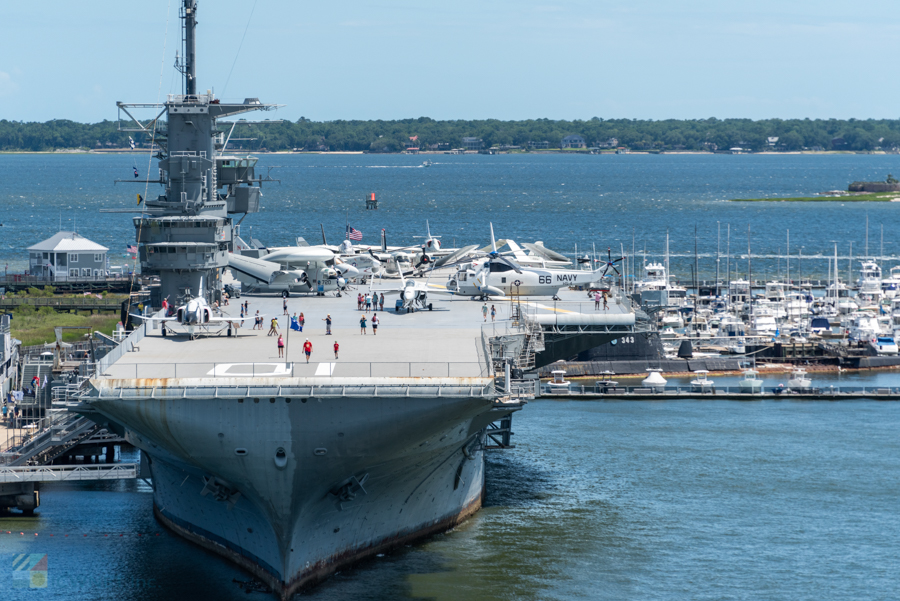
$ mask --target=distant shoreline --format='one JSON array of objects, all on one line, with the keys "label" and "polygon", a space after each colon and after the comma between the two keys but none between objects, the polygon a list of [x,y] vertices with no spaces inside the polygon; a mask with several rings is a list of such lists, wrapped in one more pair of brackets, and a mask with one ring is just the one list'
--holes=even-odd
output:
[{"label": "distant shoreline", "polygon": [[[475,151],[458,152],[438,151],[419,151],[414,153],[400,152],[334,151],[294,151],[240,150],[249,154],[264,155],[360,155],[411,156],[426,155],[430,156],[441,155],[467,155],[488,154]],[[133,150],[129,148],[114,149],[93,149],[89,150],[71,149],[61,149],[42,151],[14,150],[0,150],[0,155],[115,155],[122,154],[145,155],[150,153],[149,149]],[[764,155],[768,156],[787,155],[891,155],[900,153],[881,151],[853,151],[831,150],[827,151],[768,151],[735,153],[741,155]],[[525,155],[529,154],[580,155],[614,155],[618,153],[611,150],[592,153],[584,150],[570,150],[543,149],[530,151],[512,150],[494,150],[489,154],[514,154]],[[727,152],[667,150],[663,151],[630,150],[622,154],[638,155],[735,155]],[[775,200],[773,199],[733,199],[737,200]]]}]

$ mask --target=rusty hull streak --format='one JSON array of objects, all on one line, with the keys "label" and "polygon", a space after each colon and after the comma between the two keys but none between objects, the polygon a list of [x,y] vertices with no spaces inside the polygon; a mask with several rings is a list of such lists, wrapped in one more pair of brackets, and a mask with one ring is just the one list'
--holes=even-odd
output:
[{"label": "rusty hull streak", "polygon": [[265,583],[283,601],[288,601],[295,593],[312,586],[326,579],[339,569],[358,562],[380,552],[423,539],[456,526],[475,514],[482,506],[484,491],[483,486],[477,497],[459,513],[436,521],[421,527],[415,532],[389,536],[361,548],[352,548],[334,554],[328,558],[318,562],[287,583],[283,582],[263,568],[237,552],[177,525],[164,516],[154,503],[153,509],[156,517],[162,524],[177,534],[206,549],[219,554],[232,561]]}]

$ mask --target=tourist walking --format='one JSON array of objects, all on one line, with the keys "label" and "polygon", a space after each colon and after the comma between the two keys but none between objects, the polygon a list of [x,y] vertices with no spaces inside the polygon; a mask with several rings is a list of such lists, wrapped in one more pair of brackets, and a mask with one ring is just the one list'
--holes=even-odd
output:
[{"label": "tourist walking", "polygon": [[262,318],[259,314],[259,310],[257,310],[255,316],[255,321],[253,329],[262,329]]},{"label": "tourist walking", "polygon": [[306,357],[306,361],[308,365],[311,356],[312,348],[312,344],[307,337],[303,346],[303,351]]},{"label": "tourist walking", "polygon": [[377,335],[377,330],[379,323],[380,325],[380,321],[377,317],[377,315],[373,315],[371,322],[373,331],[373,335]]},{"label": "tourist walking", "polygon": [[488,308],[486,304],[484,304],[482,308],[482,311],[484,322],[486,322],[488,313]]},{"label": "tourist walking", "polygon": [[339,347],[339,345],[337,341],[335,341],[333,346],[334,352],[334,358],[337,359],[338,359]]},{"label": "tourist walking", "polygon": [[283,315],[289,315],[288,310],[288,302],[286,296],[283,300]]},{"label": "tourist walking", "polygon": [[301,332],[303,328],[305,323],[305,318],[303,312],[301,312],[298,318],[298,322],[300,326],[300,330]]},{"label": "tourist walking", "polygon": [[283,336],[279,334],[277,342],[279,357],[279,358],[283,358],[284,356],[284,348],[285,344],[284,341]]},{"label": "tourist walking", "polygon": [[361,332],[362,336],[367,334],[367,321],[365,315],[363,315],[360,320],[360,324]]},{"label": "tourist walking", "polygon": [[279,335],[278,329],[278,322],[277,318],[272,318],[271,321],[270,329],[267,335],[268,336],[275,335]]},{"label": "tourist walking", "polygon": [[602,294],[603,306],[603,310],[608,310],[608,294],[606,290],[604,290]]},{"label": "tourist walking", "polygon": [[490,311],[491,319],[492,317],[492,322],[495,321],[496,313],[496,309],[494,305],[491,305]]},{"label": "tourist walking", "polygon": [[326,322],[326,335],[331,335],[331,333],[332,319],[330,314],[328,314],[324,320],[322,320]]},{"label": "tourist walking", "polygon": [[365,311],[368,312],[371,308],[371,301],[372,301],[371,297],[369,293],[365,293]]},{"label": "tourist walking", "polygon": [[599,310],[600,306],[601,296],[599,292],[595,291],[594,296],[595,306],[595,310]]},{"label": "tourist walking", "polygon": [[363,296],[361,292],[359,293],[358,294],[358,310],[362,310],[363,300]]},{"label": "tourist walking", "polygon": [[383,312],[384,302],[385,301],[383,292],[380,294],[379,305],[379,310]]}]

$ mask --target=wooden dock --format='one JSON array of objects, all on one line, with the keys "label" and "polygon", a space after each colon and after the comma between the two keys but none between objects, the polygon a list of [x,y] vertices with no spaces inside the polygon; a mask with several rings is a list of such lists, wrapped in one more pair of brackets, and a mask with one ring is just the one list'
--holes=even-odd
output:
[{"label": "wooden dock", "polygon": [[28,298],[5,298],[0,301],[0,312],[14,310],[24,305],[29,305],[37,308],[50,307],[59,312],[87,311],[91,313],[107,311],[116,312],[121,310],[123,299],[102,299],[87,297],[30,297]]}]

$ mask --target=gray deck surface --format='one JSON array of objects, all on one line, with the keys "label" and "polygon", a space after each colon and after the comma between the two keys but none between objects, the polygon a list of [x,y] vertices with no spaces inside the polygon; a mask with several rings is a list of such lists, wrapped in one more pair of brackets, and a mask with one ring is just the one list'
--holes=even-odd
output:
[{"label": "gray deck surface", "polygon": [[[147,335],[138,345],[139,351],[127,353],[108,370],[106,375],[119,378],[137,378],[267,376],[407,376],[461,377],[485,375],[481,336],[482,327],[489,328],[488,333],[502,333],[509,324],[511,298],[495,299],[486,303],[497,308],[497,321],[493,323],[489,314],[486,325],[481,313],[483,302],[448,295],[430,294],[433,311],[419,310],[413,313],[396,313],[392,310],[398,294],[385,293],[385,310],[377,312],[380,322],[377,335],[373,335],[371,324],[372,311],[367,314],[366,335],[361,334],[359,322],[364,311],[357,311],[357,292],[370,290],[368,284],[336,298],[332,292],[323,297],[293,294],[287,301],[290,315],[303,313],[306,321],[303,333],[289,330],[289,318],[283,314],[282,297],[272,294],[250,294],[234,300],[223,311],[225,315],[240,316],[239,302],[248,301],[251,316],[258,311],[265,316],[263,330],[253,330],[251,319],[230,338],[216,326],[193,341],[185,334],[162,336],[160,330],[147,325]],[[586,293],[566,290],[561,293],[562,302],[556,303],[548,298],[531,298],[527,303],[541,313],[596,312]],[[278,359],[277,336],[267,336],[272,317],[276,317],[287,344],[286,358]],[[301,346],[308,337],[313,346],[312,357],[308,366]],[[377,289],[399,285],[399,280],[384,279],[373,286]],[[328,313],[333,317],[332,335],[326,335],[325,318]],[[627,311],[610,300],[608,315]],[[334,360],[333,343],[340,343],[339,359]],[[447,277],[435,275],[431,282],[445,282]],[[184,333],[184,327],[176,325],[171,330]]]}]

